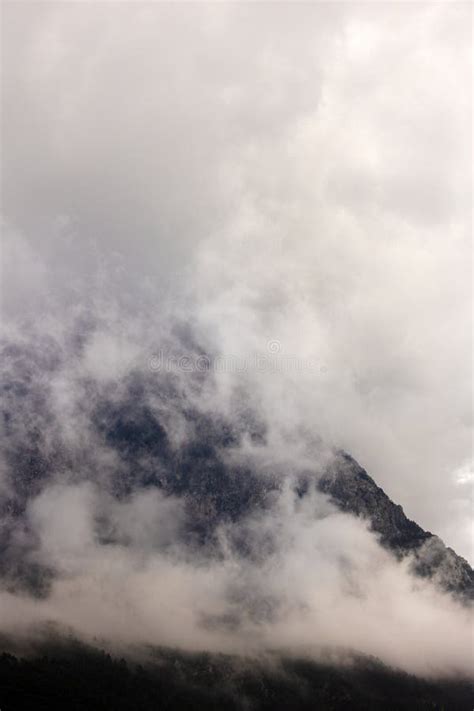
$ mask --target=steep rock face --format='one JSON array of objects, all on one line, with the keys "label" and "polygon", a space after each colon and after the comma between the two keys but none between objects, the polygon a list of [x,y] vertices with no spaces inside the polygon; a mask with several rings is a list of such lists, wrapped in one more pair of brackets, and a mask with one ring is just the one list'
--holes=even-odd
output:
[{"label": "steep rock face", "polygon": [[441,539],[429,532],[425,531],[417,524],[406,517],[401,506],[394,504],[386,494],[351,456],[343,452],[339,452],[318,483],[318,488],[329,496],[332,501],[342,510],[369,520],[373,531],[379,534],[381,543],[399,558],[411,555],[413,559],[412,569],[417,575],[430,578],[444,589],[465,600],[474,600],[474,572],[468,562],[444,545]]}]

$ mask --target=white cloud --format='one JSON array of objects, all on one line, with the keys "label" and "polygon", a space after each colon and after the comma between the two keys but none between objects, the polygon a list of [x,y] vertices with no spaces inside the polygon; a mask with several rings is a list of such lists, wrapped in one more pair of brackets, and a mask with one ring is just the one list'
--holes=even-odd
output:
[{"label": "white cloud", "polygon": [[[79,384],[90,378],[111,386],[155,344],[170,338],[167,316],[191,322],[202,342],[223,354],[248,359],[277,339],[284,355],[316,360],[325,369],[219,375],[217,393],[209,391],[205,405],[226,408],[226,393],[247,385],[269,426],[272,443],[303,427],[350,451],[410,516],[442,537],[462,555],[471,556],[470,485],[463,473],[451,475],[471,455],[470,228],[470,8],[459,3],[295,4],[14,4],[4,9],[3,109],[5,248],[2,255],[2,304],[6,336],[26,339],[22,324],[64,342],[72,322],[92,310],[100,325],[81,358],[65,364],[51,386],[61,432],[73,448],[95,445],[77,401]],[[333,619],[341,618],[353,642],[397,662],[417,663],[425,644],[432,650],[429,663],[462,665],[466,650],[465,626],[450,604],[427,589],[413,590],[402,568],[384,557],[362,525],[337,516],[310,524],[303,515],[287,533],[294,543],[277,576],[269,569],[267,582],[277,597],[285,598],[284,582],[294,577],[309,608],[309,626],[290,592],[292,624],[272,625],[265,643],[290,641],[316,628],[333,640],[339,632],[319,612],[336,590]],[[206,613],[219,605],[239,563],[211,571],[160,558],[148,560],[123,588],[123,605],[138,615],[128,622],[110,602],[133,565],[130,552],[117,546],[109,559],[94,538],[91,511],[97,503],[93,488],[62,481],[35,500],[30,513],[46,557],[80,569],[56,583],[52,600],[36,604],[2,595],[13,619],[54,614],[87,630],[116,628],[126,637],[133,629],[175,640],[174,612],[183,609],[182,642],[202,643],[202,628],[193,637],[200,604]],[[361,542],[351,555],[358,583],[373,572],[372,555],[381,567],[380,585],[365,598],[350,597],[346,607],[337,550],[326,560],[326,547],[342,545],[339,536]],[[123,508],[107,506],[122,534],[147,549],[154,524],[151,501],[136,499]],[[105,478],[118,463],[99,447],[94,455]],[[169,420],[177,440],[184,435],[181,422]],[[153,622],[157,599],[164,614]],[[318,576],[332,581],[320,589]],[[322,598],[311,603],[314,588]]]},{"label": "white cloud", "polygon": [[[407,563],[398,563],[381,547],[362,521],[334,511],[317,496],[298,500],[290,490],[283,493],[275,509],[241,524],[250,527],[257,546],[272,540],[272,554],[256,560],[240,557],[225,545],[227,536],[235,535],[235,525],[222,532],[224,558],[219,561],[187,555],[185,549],[164,549],[163,530],[173,521],[176,504],[152,492],[151,497],[140,495],[119,505],[106,500],[88,486],[51,487],[32,503],[30,519],[40,539],[40,552],[59,572],[50,595],[43,602],[0,592],[3,611],[1,631],[26,633],[36,625],[53,621],[69,627],[85,639],[100,638],[114,645],[157,644],[255,654],[278,648],[320,655],[327,646],[373,655],[396,667],[424,674],[470,673],[472,661],[470,611],[408,574]],[[111,512],[116,534],[131,536],[135,545],[129,547],[117,541],[101,541],[97,536],[97,523]]]}]

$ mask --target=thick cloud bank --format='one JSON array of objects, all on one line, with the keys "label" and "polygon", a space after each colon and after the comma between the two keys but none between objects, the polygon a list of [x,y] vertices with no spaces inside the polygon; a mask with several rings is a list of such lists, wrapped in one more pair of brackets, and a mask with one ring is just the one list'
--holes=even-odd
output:
[{"label": "thick cloud bank", "polygon": [[[416,672],[469,670],[471,659],[468,612],[385,552],[364,522],[339,512],[320,494],[298,497],[296,479],[304,471],[316,479],[333,447],[342,447],[359,459],[409,515],[472,560],[470,349],[470,7],[445,3],[310,4],[10,3],[3,9],[3,246],[2,253],[3,377],[7,435],[0,484],[7,539],[6,585],[0,594],[5,633],[54,619],[89,636],[113,637],[118,643],[152,643],[237,651],[290,647],[350,646]],[[162,493],[166,475],[144,451],[159,436],[173,452],[199,440],[199,421],[234,439],[223,464],[282,482],[263,509],[219,522],[215,510],[195,510],[183,492]],[[212,544],[197,545],[202,520],[214,521]],[[134,402],[134,419],[122,421],[124,403]],[[135,437],[135,448],[123,444],[123,428]]]},{"label": "thick cloud bank", "polygon": [[[433,582],[413,576],[410,557],[400,560],[382,547],[366,521],[337,510],[315,485],[333,456],[316,434],[275,416],[264,421],[251,393],[242,384],[222,387],[216,372],[197,370],[160,371],[146,361],[147,348],[124,371],[101,373],[103,347],[98,358],[95,343],[107,340],[103,328],[89,321],[87,329],[66,333],[61,341],[40,335],[31,341],[9,340],[3,350],[4,433],[5,437],[2,486],[2,633],[26,638],[51,621],[89,640],[98,639],[124,647],[151,644],[251,654],[283,649],[320,656],[328,647],[373,655],[396,667],[424,674],[470,673],[472,610],[436,588]],[[159,341],[177,364],[202,359],[202,350],[170,334]]]}]

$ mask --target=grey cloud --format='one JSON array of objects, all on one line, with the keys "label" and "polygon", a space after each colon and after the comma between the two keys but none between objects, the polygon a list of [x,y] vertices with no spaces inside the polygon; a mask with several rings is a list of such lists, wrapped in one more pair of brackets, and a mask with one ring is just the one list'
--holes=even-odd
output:
[{"label": "grey cloud", "polygon": [[[329,367],[327,381],[305,383],[312,393],[309,411],[324,411],[329,431],[381,475],[382,484],[427,526],[453,536],[452,525],[443,519],[436,490],[444,502],[457,496],[451,473],[470,455],[469,402],[469,238],[469,107],[466,20],[458,6],[326,5],[269,8],[265,6],[64,6],[20,4],[6,9],[4,93],[4,214],[12,233],[5,238],[3,303],[6,312],[22,310],[42,318],[59,302],[72,308],[87,300],[102,310],[113,300],[124,310],[162,312],[174,307],[189,319],[190,303],[197,306],[195,317],[211,333],[217,347],[232,356],[259,349],[254,335],[264,329],[266,339],[279,338],[290,353],[315,355]],[[470,556],[470,541],[456,534],[452,542]],[[15,274],[24,274],[20,289]]]},{"label": "grey cloud", "polygon": [[[171,399],[174,386],[204,413],[218,412],[239,421],[247,396],[266,430],[268,447],[258,449],[247,432],[234,456],[265,473],[307,466],[302,430],[353,453],[409,515],[467,557],[472,555],[471,482],[459,479],[459,467],[472,457],[470,305],[470,166],[469,9],[459,4],[258,4],[10,3],[3,12],[3,199],[2,304],[4,338],[14,348],[1,366],[8,382],[20,368],[36,387],[14,401],[17,412],[10,425],[16,443],[30,437],[41,451],[38,489],[29,491],[28,525],[15,532],[22,545],[61,571],[49,598],[39,601],[1,593],[11,624],[56,616],[92,635],[95,628],[128,639],[144,638],[220,649],[231,643],[218,621],[245,618],[247,626],[236,645],[290,644],[319,630],[323,640],[337,641],[340,633],[320,612],[331,603],[352,642],[397,664],[464,667],[468,649],[464,613],[428,587],[415,588],[403,566],[387,559],[363,524],[335,514],[312,518],[284,496],[272,516],[247,524],[271,533],[277,551],[263,570],[235,558],[222,531],[223,566],[189,562],[184,550],[163,553],[181,520],[180,505],[153,492],[147,501],[138,492],[120,504],[110,498],[111,480],[130,475],[130,468],[101,441],[90,420],[102,396],[119,403],[135,372],[147,369],[143,403],[159,412],[174,445],[190,439],[189,425]],[[324,364],[324,370],[218,373],[213,378],[170,376],[165,403],[147,364],[158,346],[173,353],[208,353],[249,360],[278,340],[282,354]],[[236,580],[240,576],[257,592],[262,586],[283,616],[257,629]],[[12,493],[11,468],[7,450],[0,480],[1,495]],[[372,555],[383,571],[374,591],[359,586],[373,572]],[[419,660],[424,643],[433,656],[423,665]],[[352,537],[357,543],[346,562],[344,547]],[[69,455],[53,458],[60,441]],[[352,618],[362,598],[363,619]],[[123,606],[136,616],[124,621]],[[176,337],[176,323],[189,338]],[[397,646],[401,627],[407,643]],[[387,622],[387,598],[394,614]],[[163,608],[154,620],[157,599]],[[435,645],[444,634],[446,647]]]}]

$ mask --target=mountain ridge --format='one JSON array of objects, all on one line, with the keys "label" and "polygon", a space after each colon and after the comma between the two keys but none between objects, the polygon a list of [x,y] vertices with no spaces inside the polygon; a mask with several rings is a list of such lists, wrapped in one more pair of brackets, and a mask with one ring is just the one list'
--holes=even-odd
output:
[{"label": "mountain ridge", "polygon": [[359,464],[346,452],[340,451],[334,461],[319,481],[318,486],[342,510],[367,519],[370,523],[371,530],[378,534],[381,544],[388,549],[399,559],[412,556],[411,570],[419,576],[432,579],[444,590],[464,601],[474,601],[474,572],[468,562],[445,544],[438,536],[422,528],[415,522],[407,518],[401,505],[394,503]]}]

